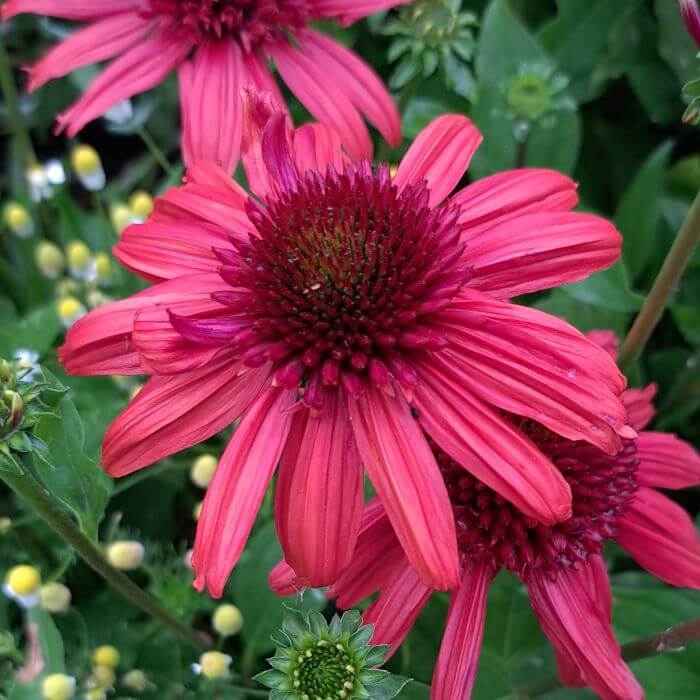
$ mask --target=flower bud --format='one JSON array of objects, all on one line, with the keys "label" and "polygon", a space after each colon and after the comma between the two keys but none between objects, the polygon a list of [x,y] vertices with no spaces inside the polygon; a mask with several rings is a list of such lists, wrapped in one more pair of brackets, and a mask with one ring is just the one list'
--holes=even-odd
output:
[{"label": "flower bud", "polygon": [[3,220],[12,233],[20,238],[26,238],[32,235],[34,229],[34,225],[30,215],[26,208],[20,204],[15,202],[10,202],[4,207],[3,214]]},{"label": "flower bud", "polygon": [[103,645],[98,647],[94,650],[92,658],[93,664],[97,667],[103,667],[111,669],[115,669],[119,665],[120,659],[120,653],[114,646],[108,645]]},{"label": "flower bud", "polygon": [[59,673],[46,676],[41,685],[42,698],[45,700],[68,700],[74,696],[76,681],[74,677]]},{"label": "flower bud", "polygon": [[43,585],[39,592],[39,596],[40,602],[43,608],[52,613],[61,613],[65,612],[69,609],[72,597],[69,588],[63,584],[56,582]]},{"label": "flower bud", "polygon": [[218,464],[216,457],[210,454],[206,454],[197,458],[194,462],[191,469],[190,474],[191,481],[197,486],[204,489],[208,487],[213,477]]},{"label": "flower bud", "polygon": [[24,404],[21,396],[16,391],[10,390],[5,390],[2,398],[5,406],[7,407],[8,413],[4,427],[8,427],[12,430],[16,429],[20,424],[22,420],[24,408]]},{"label": "flower bud", "polygon": [[91,676],[92,678],[99,687],[103,689],[109,689],[113,688],[116,681],[116,675],[114,670],[106,666],[98,665],[93,668]]},{"label": "flower bud", "polygon": [[89,248],[83,241],[77,240],[73,240],[68,243],[66,247],[66,255],[70,271],[76,277],[81,279],[85,278],[92,261],[92,254]]},{"label": "flower bud", "polygon": [[148,680],[144,672],[138,669],[134,669],[124,674],[121,678],[122,685],[128,689],[137,693],[143,693],[148,687]]},{"label": "flower bud", "polygon": [[129,205],[134,216],[135,216],[139,219],[144,220],[149,216],[153,209],[154,203],[151,195],[144,191],[135,191],[129,199]]},{"label": "flower bud", "polygon": [[81,145],[74,148],[71,154],[71,161],[74,171],[85,188],[91,191],[97,191],[104,188],[106,180],[105,175],[99,155],[95,149],[88,145]]},{"label": "flower bud", "polygon": [[96,277],[98,282],[103,283],[110,282],[112,275],[112,264],[111,257],[106,253],[100,252],[95,255],[94,261]]},{"label": "flower bud", "polygon": [[122,203],[115,203],[110,206],[110,219],[115,230],[120,234],[128,226],[136,220],[130,207]]},{"label": "flower bud", "polygon": [[57,311],[62,324],[67,328],[74,324],[78,320],[86,313],[84,306],[74,297],[70,296],[62,299],[58,302]]},{"label": "flower bud", "polygon": [[193,666],[193,670],[208,679],[213,680],[224,678],[228,675],[229,669],[232,659],[230,656],[217,651],[210,651],[201,655],[199,662]]},{"label": "flower bud", "polygon": [[215,631],[220,635],[225,637],[235,635],[239,632],[243,625],[243,617],[240,611],[236,606],[229,604],[223,604],[216,609],[212,618],[212,625]]},{"label": "flower bud", "polygon": [[39,588],[41,581],[40,573],[36,568],[29,565],[19,565],[14,567],[7,573],[5,581],[7,587],[17,596],[27,596],[35,593]]},{"label": "flower bud", "polygon": [[119,541],[110,545],[107,551],[107,557],[109,561],[115,568],[127,571],[137,569],[143,561],[145,554],[144,546],[139,541]]},{"label": "flower bud", "polygon": [[57,279],[63,271],[65,266],[65,260],[62,251],[54,243],[45,240],[40,242],[35,246],[34,257],[37,267],[44,276],[50,279]]}]

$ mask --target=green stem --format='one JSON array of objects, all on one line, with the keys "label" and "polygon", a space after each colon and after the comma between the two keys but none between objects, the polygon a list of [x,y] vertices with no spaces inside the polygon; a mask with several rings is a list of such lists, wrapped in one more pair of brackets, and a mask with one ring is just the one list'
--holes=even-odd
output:
[{"label": "green stem", "polygon": [[143,126],[138,126],[135,131],[146,146],[153,157],[156,161],[170,178],[174,178],[176,174],[175,169],[163,151]]},{"label": "green stem", "polygon": [[95,544],[87,538],[31,474],[26,472],[0,471],[0,478],[16,493],[21,497],[67,542],[73,547],[80,557],[110,585],[135,606],[158,621],[192,647],[203,650],[209,647],[209,641],[197,632],[191,629],[175,618],[152,597],[138,586],[122,572],[114,568]]},{"label": "green stem", "polygon": [[619,361],[620,366],[625,369],[639,357],[654,330],[661,318],[668,301],[679,282],[700,240],[700,191],[696,196],[691,207],[652,287],[620,350]]},{"label": "green stem", "polygon": [[32,143],[19,107],[19,99],[9,58],[3,37],[0,33],[0,84],[7,108],[14,133],[27,167],[37,163],[37,158]]},{"label": "green stem", "polygon": [[[670,651],[682,650],[689,643],[700,641],[700,618],[667,629],[663,631],[628,643],[622,646],[622,658],[628,662],[651,657]],[[554,675],[516,689],[512,697],[521,699],[538,697],[560,687],[561,683],[558,676]]]}]

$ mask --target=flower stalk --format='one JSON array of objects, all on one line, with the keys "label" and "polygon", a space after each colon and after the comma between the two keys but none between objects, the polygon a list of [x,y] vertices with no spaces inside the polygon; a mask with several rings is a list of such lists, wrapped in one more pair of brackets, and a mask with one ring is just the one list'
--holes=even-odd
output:
[{"label": "flower stalk", "polygon": [[628,368],[640,355],[662,316],[669,299],[680,280],[700,240],[700,191],[692,204],[689,212],[641,309],[621,347],[618,364],[624,369]]},{"label": "flower stalk", "polygon": [[55,502],[33,476],[25,471],[1,470],[0,478],[11,489],[29,504],[66,542],[72,546],[81,558],[111,586],[132,604],[159,622],[186,643],[194,648],[203,650],[209,647],[209,640],[203,635],[191,629],[174,617],[151,596],[135,584],[124,574],[113,567],[94,543],[89,540]]}]

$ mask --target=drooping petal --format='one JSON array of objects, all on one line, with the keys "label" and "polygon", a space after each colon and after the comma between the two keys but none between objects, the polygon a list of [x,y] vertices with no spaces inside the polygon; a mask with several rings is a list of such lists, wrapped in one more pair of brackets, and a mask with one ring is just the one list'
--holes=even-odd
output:
[{"label": "drooping petal", "polygon": [[311,30],[307,30],[297,36],[297,40],[301,48],[312,61],[323,66],[331,82],[342,90],[358,110],[373,124],[392,147],[398,147],[402,140],[400,115],[394,101],[381,80],[369,66],[351,51],[321,33]]},{"label": "drooping petal", "polygon": [[310,410],[302,410],[297,413],[281,460],[275,498],[275,523],[285,559],[294,570],[299,580],[314,588],[331,585],[349,563],[353,553],[360,528],[363,506],[362,468],[352,432],[345,398],[339,391],[327,396],[319,415],[314,415]]},{"label": "drooping petal", "polygon": [[59,350],[60,358],[67,372],[76,375],[132,375],[144,373],[132,336],[136,314],[144,309],[159,306],[174,309],[188,307],[193,303],[207,303],[213,293],[227,288],[219,275],[214,273],[182,276],[144,290],[128,298],[96,308],[73,325],[68,331],[65,343]]},{"label": "drooping petal", "polygon": [[339,173],[348,161],[347,156],[343,153],[341,141],[337,133],[325,124],[312,123],[304,125],[296,130],[294,134],[294,157],[298,171],[302,176],[308,169],[324,174],[329,166],[333,166]]},{"label": "drooping petal", "polygon": [[263,392],[248,410],[235,432],[219,463],[214,478],[207,491],[196,533],[192,562],[196,575],[194,585],[200,592],[206,588],[213,597],[220,597],[229,576],[242,552],[272,476],[282,453],[291,426],[292,414],[289,410],[295,399],[295,391],[270,388]]},{"label": "drooping petal", "polygon": [[546,524],[553,524],[571,516],[571,490],[561,473],[552,463],[522,432],[508,423],[455,380],[455,374],[438,359],[415,362],[421,381],[415,392],[414,404],[418,411],[420,423],[439,446],[466,469],[525,513],[534,517]]},{"label": "drooping petal", "polygon": [[604,349],[615,360],[617,360],[619,347],[619,342],[617,337],[613,331],[607,330],[595,330],[587,333],[586,337],[597,345]]},{"label": "drooping petal", "polygon": [[311,11],[314,16],[335,18],[344,24],[350,24],[364,17],[382,10],[406,4],[412,0],[310,0]]},{"label": "drooping petal", "polygon": [[383,586],[379,596],[367,609],[363,615],[364,624],[375,626],[371,644],[378,645],[388,644],[391,648],[389,654],[393,655],[406,637],[432,593],[431,589],[423,584],[415,570],[404,559],[394,566],[393,572]]},{"label": "drooping petal", "polygon": [[486,614],[487,594],[494,574],[490,567],[482,561],[465,570],[460,588],[452,594],[446,625],[432,681],[431,700],[454,700],[458,698],[470,698],[478,668]]},{"label": "drooping petal", "polygon": [[668,489],[678,489],[700,485],[700,455],[694,447],[672,434],[647,431],[642,431],[635,442],[639,464],[636,476],[639,484],[644,486]]},{"label": "drooping petal", "polygon": [[660,493],[647,487],[640,487],[637,493],[618,523],[617,542],[630,553],[639,565],[662,580],[672,585],[700,589],[700,541],[694,524],[684,509],[676,503]]},{"label": "drooping petal", "polygon": [[621,657],[620,648],[614,636],[610,623],[590,595],[586,581],[579,570],[561,570],[554,580],[545,572],[534,572],[526,582],[533,608],[542,628],[554,646],[579,668],[583,680],[604,700],[640,700],[644,697],[642,689]]},{"label": "drooping petal", "polygon": [[50,80],[63,76],[79,68],[108,59],[130,48],[141,41],[146,35],[148,27],[136,12],[126,12],[107,17],[76,31],[72,35],[45,54],[29,71],[30,77],[27,90],[34,91]]},{"label": "drooping petal", "polygon": [[621,449],[619,436],[633,437],[637,434],[626,425],[627,413],[618,397],[624,388],[625,379],[609,355],[566,322],[532,308],[502,302],[474,290],[463,290],[451,308],[440,313],[439,330],[445,334],[450,344],[443,352],[453,370],[467,389],[487,402],[515,414],[533,418],[555,432],[572,440],[584,440],[613,455]]},{"label": "drooping petal", "polygon": [[527,214],[561,212],[570,211],[578,202],[576,183],[564,175],[552,170],[530,168],[507,171],[483,178],[462,189],[450,199],[450,203],[460,207],[458,223],[467,241],[489,229]]},{"label": "drooping petal", "polygon": [[314,62],[300,50],[285,41],[276,43],[268,48],[268,52],[275,62],[283,80],[300,101],[318,121],[326,123],[336,130],[352,160],[370,159],[372,155],[372,145],[368,130],[359,112],[340,86],[334,84],[327,72],[325,66]]},{"label": "drooping petal", "polygon": [[154,34],[113,61],[91,84],[88,89],[76,103],[56,119],[61,131],[65,129],[68,136],[72,138],[89,122],[103,114],[116,104],[134,95],[147,90],[163,81],[169,73],[181,64],[191,49],[191,45],[181,37],[163,32]]},{"label": "drooping petal", "polygon": [[303,590],[304,586],[298,584],[296,574],[292,568],[282,559],[271,571],[268,576],[268,584],[273,592],[277,595],[283,597],[291,596]]},{"label": "drooping petal", "polygon": [[653,400],[657,392],[657,388],[655,384],[651,384],[642,389],[633,388],[627,390],[621,395],[621,399],[628,413],[628,422],[635,430],[640,431],[644,429],[652,420],[656,412]]},{"label": "drooping petal", "polygon": [[97,20],[115,14],[137,9],[141,0],[111,0],[107,3],[102,0],[51,0],[8,0],[0,9],[0,15],[4,21],[20,13],[29,13],[79,21]]},{"label": "drooping petal", "polygon": [[542,212],[523,215],[477,233],[465,236],[467,246],[463,259],[473,270],[470,286],[500,298],[508,298],[582,280],[594,272],[607,268],[620,258],[622,239],[614,225],[600,217],[574,212]]},{"label": "drooping petal", "polygon": [[363,463],[387,512],[406,555],[424,583],[440,590],[455,588],[459,580],[457,549],[455,527],[447,492],[434,457],[426,440],[404,399],[400,395],[390,396],[370,385],[364,394],[349,404],[354,433]]},{"label": "drooping petal", "polygon": [[459,182],[469,166],[472,157],[483,139],[482,135],[469,119],[460,115],[444,115],[433,120],[418,134],[399,165],[394,181],[400,192],[408,186],[426,181],[430,190],[429,206],[436,206],[448,196]]},{"label": "drooping petal", "polygon": [[246,370],[230,351],[222,351],[216,358],[201,368],[171,376],[155,376],[150,379],[129,405],[110,426],[105,435],[101,462],[110,475],[117,477],[124,476],[167,456],[205,440],[231,424],[241,415],[260,392],[268,379],[270,368],[266,366],[253,370]]}]

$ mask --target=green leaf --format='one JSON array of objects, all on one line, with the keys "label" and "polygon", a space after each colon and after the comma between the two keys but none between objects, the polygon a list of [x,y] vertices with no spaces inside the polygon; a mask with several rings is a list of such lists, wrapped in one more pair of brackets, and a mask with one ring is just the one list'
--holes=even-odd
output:
[{"label": "green leaf", "polygon": [[19,320],[6,323],[4,319],[0,329],[0,356],[10,358],[17,349],[24,348],[33,350],[41,355],[45,354],[53,344],[61,330],[61,325],[53,302],[35,309]]},{"label": "green leaf", "polygon": [[654,8],[659,24],[658,50],[660,54],[671,67],[683,84],[697,76],[698,69],[697,49],[686,28],[676,2],[669,2],[665,0],[655,0]]},{"label": "green leaf", "polygon": [[399,697],[405,700],[429,700],[430,696],[430,686],[426,684],[413,681],[409,681],[402,690]]},{"label": "green leaf", "polygon": [[409,679],[383,672],[384,676],[378,683],[367,683],[367,689],[371,696],[372,700],[389,700],[399,695],[404,688],[411,682]]},{"label": "green leaf", "polygon": [[112,490],[112,481],[92,458],[84,453],[84,434],[81,419],[72,401],[68,396],[64,396],[57,406],[55,415],[42,417],[36,428],[36,435],[46,443],[47,447],[46,451],[34,453],[34,463],[39,478],[47,489],[75,514],[83,531],[89,537],[95,539],[98,525]]},{"label": "green leaf", "polygon": [[574,298],[591,305],[618,312],[633,312],[639,310],[643,301],[643,297],[631,291],[625,270],[620,262],[610,268],[592,275],[587,279],[577,283],[563,286],[561,290]]},{"label": "green leaf", "polygon": [[654,256],[660,252],[656,250],[654,244],[658,241],[657,228],[661,215],[660,202],[664,187],[664,181],[670,158],[673,144],[667,140],[651,154],[638,172],[621,199],[615,217],[615,222],[623,237],[623,261],[633,280],[637,279]]}]

